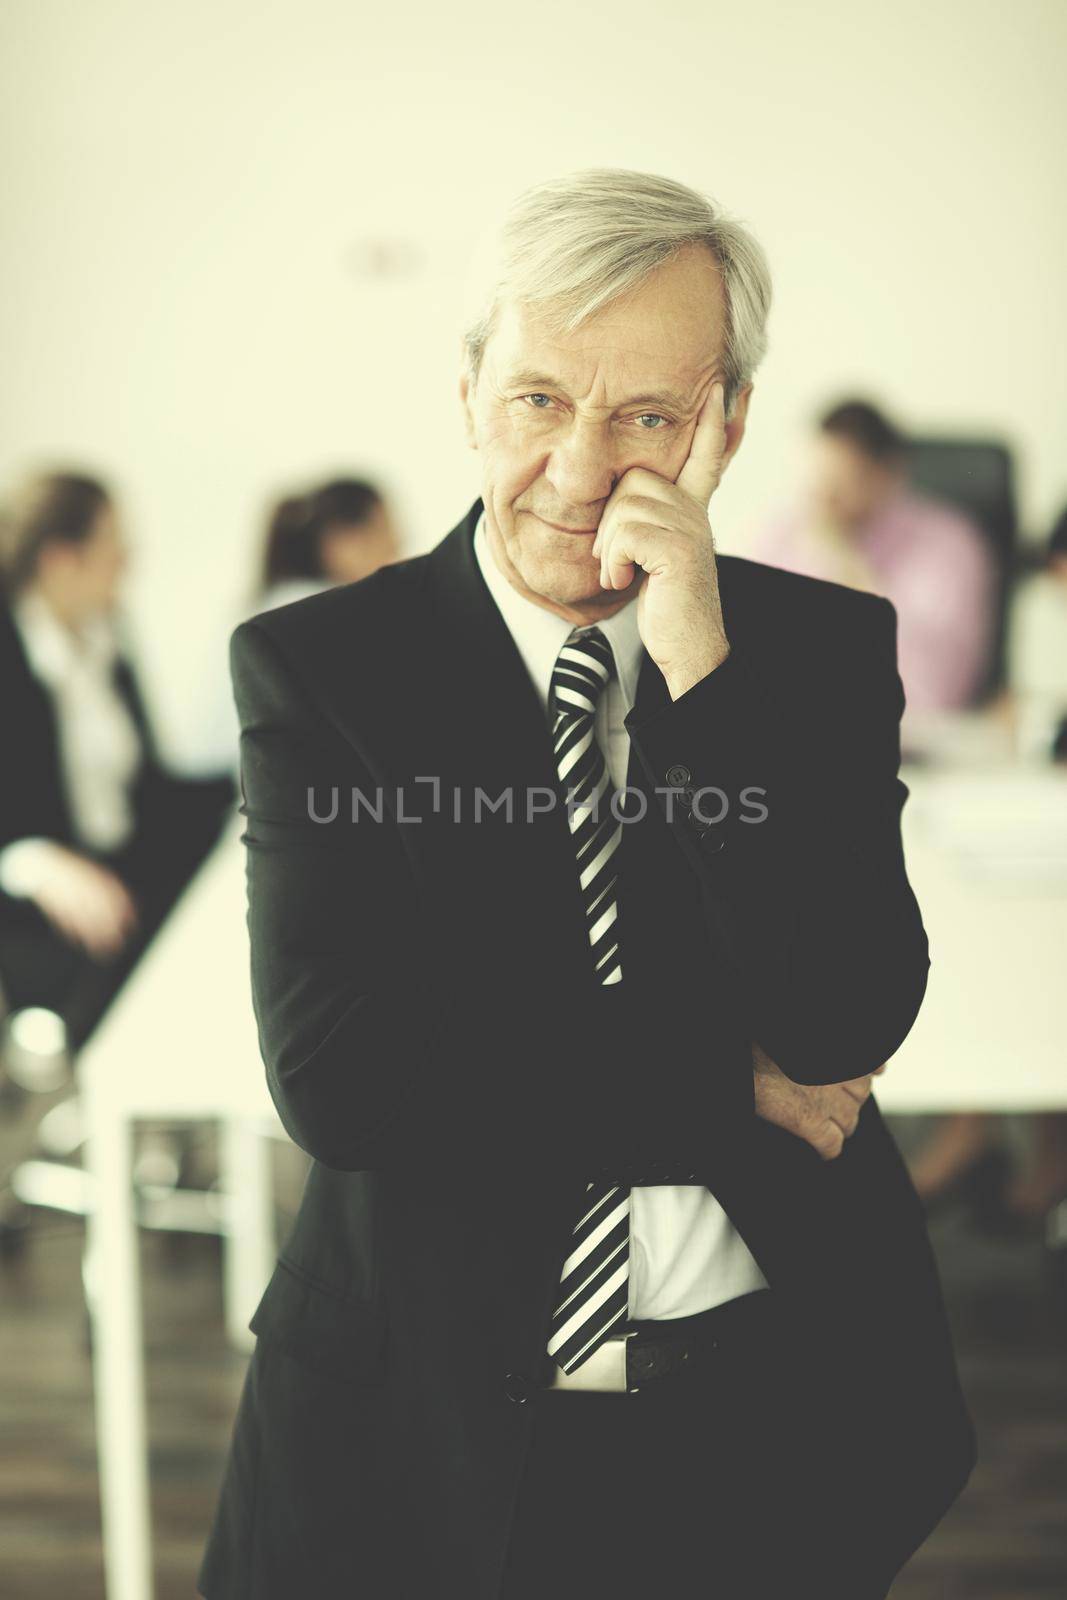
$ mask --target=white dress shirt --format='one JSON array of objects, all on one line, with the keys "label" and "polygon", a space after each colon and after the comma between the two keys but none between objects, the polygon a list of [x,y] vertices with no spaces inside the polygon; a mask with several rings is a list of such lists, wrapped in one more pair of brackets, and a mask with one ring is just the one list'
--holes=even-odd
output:
[{"label": "white dress shirt", "polygon": [[[120,848],[130,837],[134,824],[130,788],[143,754],[134,718],[113,681],[118,649],[112,629],[103,617],[85,625],[76,635],[59,621],[42,597],[30,590],[15,602],[11,612],[33,674],[46,689],[54,706],[62,777],[76,845],[106,853]],[[0,886],[11,895],[33,894],[51,844],[34,838],[15,841],[0,852]]]},{"label": "white dress shirt", "polygon": [[[766,1279],[720,1204],[704,1185],[635,1186],[632,1191],[629,1279],[629,1316],[636,1319],[663,1320],[694,1314],[756,1289],[767,1287]],[[474,549],[484,579],[524,661],[547,712],[552,674],[558,654],[573,625],[517,593],[496,565],[490,549],[483,514],[475,532]],[[633,705],[643,650],[637,624],[636,603],[631,603],[597,625],[612,647],[617,671],[599,699],[596,716],[596,735],[616,789],[626,786],[630,744],[623,718]],[[625,943],[621,953],[625,983]]]}]

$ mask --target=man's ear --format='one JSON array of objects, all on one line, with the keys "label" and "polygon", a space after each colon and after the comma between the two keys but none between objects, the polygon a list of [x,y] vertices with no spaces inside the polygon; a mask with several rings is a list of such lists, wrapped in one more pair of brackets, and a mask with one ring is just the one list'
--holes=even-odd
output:
[{"label": "man's ear", "polygon": [[472,409],[473,393],[477,381],[471,378],[469,362],[464,351],[459,381],[459,396],[461,404],[465,434],[469,447],[474,450],[478,450],[477,437]]},{"label": "man's ear", "polygon": [[745,431],[749,403],[753,388],[751,382],[741,390],[736,397],[732,411],[725,423],[725,448],[722,465],[724,471],[741,444]]}]

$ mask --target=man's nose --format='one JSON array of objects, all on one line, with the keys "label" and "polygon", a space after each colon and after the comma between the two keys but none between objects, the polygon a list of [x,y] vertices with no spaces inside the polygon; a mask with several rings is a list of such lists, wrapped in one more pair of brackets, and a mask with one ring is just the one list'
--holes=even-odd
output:
[{"label": "man's nose", "polygon": [[567,430],[566,435],[555,442],[546,469],[546,475],[561,503],[576,507],[601,506],[610,495],[619,475],[605,430],[595,424],[577,421]]}]

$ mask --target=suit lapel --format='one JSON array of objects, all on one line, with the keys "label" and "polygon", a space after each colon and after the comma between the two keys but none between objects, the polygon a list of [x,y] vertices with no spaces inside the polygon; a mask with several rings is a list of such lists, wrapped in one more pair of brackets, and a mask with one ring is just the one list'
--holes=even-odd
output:
[{"label": "suit lapel", "polygon": [[[478,886],[477,914],[483,924],[497,917],[494,938],[513,941],[516,960],[527,952],[535,970],[545,967],[545,949],[552,950],[552,964],[588,960],[588,944],[565,810],[559,800],[554,756],[546,713],[518,649],[484,581],[473,548],[473,536],[482,505],[477,501],[468,516],[429,556],[430,627],[435,639],[433,655],[445,668],[428,688],[431,711],[424,730],[442,782],[442,819],[451,829],[447,855],[461,879],[454,892]],[[511,814],[482,807],[478,821],[472,816],[476,789],[493,800],[504,794],[511,796]],[[454,786],[461,792],[462,824],[457,829],[449,795]]]},{"label": "suit lapel", "polygon": [[482,508],[479,500],[462,523],[435,548],[428,558],[433,621],[438,633],[439,659],[448,663],[449,692],[463,695],[464,715],[449,724],[449,736],[462,771],[497,775],[505,785],[527,780],[551,784],[555,775],[545,713],[515,643],[483,579],[473,547],[473,535]]}]

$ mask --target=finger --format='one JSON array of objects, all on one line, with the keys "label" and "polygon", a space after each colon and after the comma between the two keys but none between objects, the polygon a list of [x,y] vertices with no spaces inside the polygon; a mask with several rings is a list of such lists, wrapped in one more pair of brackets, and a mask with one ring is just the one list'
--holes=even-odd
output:
[{"label": "finger", "polygon": [[850,1137],[853,1130],[849,1125],[846,1118],[838,1116],[832,1116],[829,1120],[833,1127],[836,1128],[841,1138],[842,1143]]},{"label": "finger", "polygon": [[591,555],[602,558],[613,531],[622,522],[643,522],[669,529],[672,525],[669,516],[672,502],[655,498],[649,495],[619,494],[617,485],[616,491],[601,517],[591,548]]},{"label": "finger", "polygon": [[595,552],[601,539],[616,521],[642,522],[668,530],[674,529],[678,522],[677,497],[674,485],[660,478],[660,483],[666,492],[660,496],[645,492],[631,491],[619,497],[603,514],[593,546]]},{"label": "finger", "polygon": [[656,531],[641,523],[617,522],[612,524],[600,545],[601,587],[619,590],[629,587],[636,575],[636,566],[644,566],[643,554],[647,560],[649,534],[655,537]]},{"label": "finger", "polygon": [[809,1142],[824,1161],[834,1160],[840,1155],[844,1147],[845,1137],[841,1130],[832,1120],[828,1120]]},{"label": "finger", "polygon": [[848,1081],[840,1085],[842,1089],[861,1104],[869,1097],[872,1089],[872,1083],[869,1075],[858,1079]]},{"label": "finger", "polygon": [[754,1070],[763,1073],[771,1073],[777,1076],[783,1076],[776,1064],[757,1042],[753,1042],[751,1046],[753,1066]]},{"label": "finger", "polygon": [[611,511],[619,508],[620,504],[646,501],[659,508],[673,507],[677,499],[677,482],[648,468],[634,467],[626,470],[615,485],[604,515],[608,515]]},{"label": "finger", "polygon": [[718,380],[713,385],[699,414],[688,457],[676,481],[677,486],[706,508],[721,475],[725,444],[724,387]]},{"label": "finger", "polygon": [[836,1085],[825,1097],[822,1102],[822,1110],[825,1115],[835,1120],[851,1132],[858,1120],[862,1104],[853,1096],[846,1091],[844,1085]]},{"label": "finger", "polygon": [[843,1098],[829,1113],[830,1119],[839,1127],[846,1138],[851,1136],[858,1124],[859,1110],[857,1103],[850,1098]]}]

